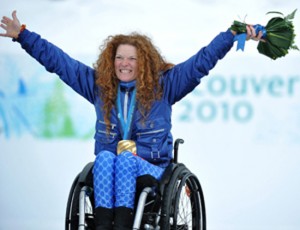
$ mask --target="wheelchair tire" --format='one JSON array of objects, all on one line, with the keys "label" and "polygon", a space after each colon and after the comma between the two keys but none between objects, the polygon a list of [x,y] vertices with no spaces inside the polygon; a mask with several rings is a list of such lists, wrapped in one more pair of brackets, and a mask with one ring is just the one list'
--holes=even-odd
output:
[{"label": "wheelchair tire", "polygon": [[[85,185],[79,182],[80,173],[74,180],[70,190],[67,205],[66,211],[65,230],[78,230],[79,224],[79,199],[81,190]],[[91,210],[90,212],[85,214],[85,221],[86,219],[85,228],[87,230],[93,230],[95,229],[94,222],[94,215],[93,217],[94,209],[94,202],[93,195],[92,195],[88,198],[90,202],[85,203],[89,207],[85,208]]]},{"label": "wheelchair tire", "polygon": [[206,218],[204,198],[201,186],[199,181],[196,176],[189,171],[183,164],[178,164],[178,167],[174,170],[169,182],[166,187],[163,194],[162,205],[161,210],[160,229],[169,229],[202,230],[206,230]]}]

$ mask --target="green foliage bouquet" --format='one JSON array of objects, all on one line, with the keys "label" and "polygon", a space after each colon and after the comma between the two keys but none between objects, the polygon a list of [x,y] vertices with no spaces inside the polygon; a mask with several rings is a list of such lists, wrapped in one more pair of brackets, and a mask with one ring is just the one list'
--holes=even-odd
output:
[{"label": "green foliage bouquet", "polygon": [[[294,30],[294,26],[292,21],[294,18],[296,11],[295,9],[292,13],[284,17],[283,13],[271,11],[266,14],[279,14],[283,17],[275,17],[269,20],[269,21],[265,27],[258,24],[253,26],[256,32],[262,31],[263,35],[262,38],[264,40],[259,42],[257,48],[260,53],[269,57],[274,60],[287,54],[289,49],[299,50],[297,46],[295,45],[294,41],[295,35]],[[246,24],[235,20],[230,29],[237,32],[235,39],[238,43],[237,49],[244,49],[244,45],[246,38]]]}]

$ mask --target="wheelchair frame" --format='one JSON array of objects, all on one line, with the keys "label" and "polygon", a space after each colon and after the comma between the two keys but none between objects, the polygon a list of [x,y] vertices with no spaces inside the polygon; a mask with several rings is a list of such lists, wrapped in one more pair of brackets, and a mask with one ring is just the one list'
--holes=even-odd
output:
[{"label": "wheelchair frame", "polygon": [[[206,215],[204,197],[200,183],[197,177],[183,164],[178,162],[178,146],[184,142],[182,139],[176,139],[174,146],[174,157],[171,164],[167,168],[157,187],[149,186],[145,187],[140,193],[135,211],[135,216],[133,226],[134,230],[142,229],[155,230],[179,229],[192,230],[206,230]],[[96,229],[93,222],[94,216],[93,212],[94,206],[93,181],[92,174],[93,162],[89,162],[84,168],[81,173],[78,174],[73,183],[70,192],[67,204],[65,227],[66,230],[89,230]]]}]

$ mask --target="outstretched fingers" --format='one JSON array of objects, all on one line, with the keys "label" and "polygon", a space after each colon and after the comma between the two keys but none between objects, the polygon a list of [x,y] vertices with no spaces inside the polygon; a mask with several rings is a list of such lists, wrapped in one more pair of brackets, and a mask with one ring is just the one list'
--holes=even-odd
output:
[{"label": "outstretched fingers", "polygon": [[5,24],[1,24],[0,27],[4,29],[5,30],[7,30],[7,26]]},{"label": "outstretched fingers", "polygon": [[[7,30],[7,22],[5,18],[3,17],[1,21],[0,27],[4,29],[6,32]],[[5,33],[0,33],[0,36],[7,36],[7,34]]]},{"label": "outstretched fingers", "polygon": [[1,23],[5,24],[5,26],[8,22],[7,17],[3,16],[2,20],[1,18]]},{"label": "outstretched fingers", "polygon": [[17,15],[16,16],[17,12],[15,9],[12,13],[12,16],[13,20],[18,20]]},{"label": "outstretched fingers", "polygon": [[2,17],[0,27],[5,30],[5,33],[0,33],[0,36],[7,37],[17,38],[20,32],[20,28],[21,26],[16,14],[16,10],[15,9],[12,13],[12,18],[5,16]]}]

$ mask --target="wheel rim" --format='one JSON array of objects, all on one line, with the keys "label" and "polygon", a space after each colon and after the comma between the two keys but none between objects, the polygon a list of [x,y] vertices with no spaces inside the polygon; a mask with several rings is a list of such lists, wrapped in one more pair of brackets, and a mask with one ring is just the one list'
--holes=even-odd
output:
[{"label": "wheel rim", "polygon": [[195,176],[191,173],[185,173],[182,177],[177,183],[177,187],[174,188],[178,190],[176,194],[174,207],[177,207],[174,209],[173,218],[172,229],[177,229],[188,230],[199,229],[199,226],[201,226],[200,229],[204,229],[204,217],[200,211],[200,204],[201,206],[200,197],[201,193],[200,188],[201,190],[200,184],[198,184]]}]

